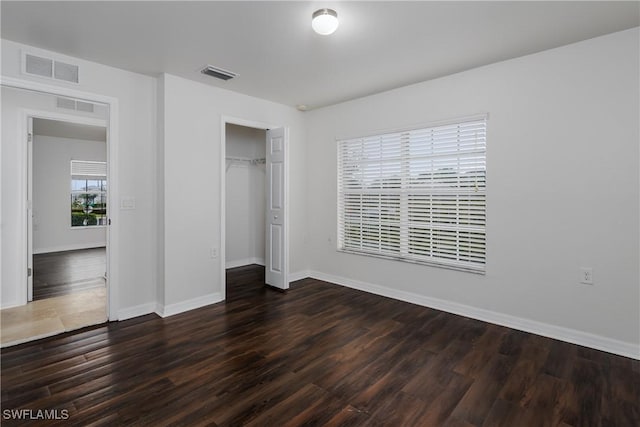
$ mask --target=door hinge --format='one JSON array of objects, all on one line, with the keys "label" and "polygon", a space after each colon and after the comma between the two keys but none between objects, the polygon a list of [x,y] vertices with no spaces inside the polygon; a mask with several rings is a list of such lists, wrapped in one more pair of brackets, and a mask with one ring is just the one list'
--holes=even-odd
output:
[{"label": "door hinge", "polygon": [[28,268],[27,271],[28,269],[28,277],[31,277],[32,275],[32,268]]},{"label": "door hinge", "polygon": [[28,136],[28,142],[32,142],[32,139],[33,137],[31,133],[29,133]]},{"label": "door hinge", "polygon": [[108,225],[111,225],[111,220],[109,217],[108,221]]}]

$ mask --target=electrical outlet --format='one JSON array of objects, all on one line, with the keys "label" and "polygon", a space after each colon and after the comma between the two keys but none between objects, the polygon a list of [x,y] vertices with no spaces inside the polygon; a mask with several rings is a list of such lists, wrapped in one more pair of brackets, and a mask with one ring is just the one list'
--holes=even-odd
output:
[{"label": "electrical outlet", "polygon": [[580,270],[580,283],[589,285],[593,285],[593,272],[592,268],[588,267],[582,267]]},{"label": "electrical outlet", "polygon": [[218,257],[218,249],[214,247],[211,247],[210,250],[210,257],[215,259],[216,258]]}]

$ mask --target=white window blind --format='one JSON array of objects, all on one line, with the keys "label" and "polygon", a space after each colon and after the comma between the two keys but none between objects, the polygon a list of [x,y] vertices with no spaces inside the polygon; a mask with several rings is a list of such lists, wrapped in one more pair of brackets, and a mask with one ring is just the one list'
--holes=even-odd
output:
[{"label": "white window blind", "polygon": [[437,126],[338,141],[338,250],[436,265],[476,272],[484,272],[486,259],[486,117]]},{"label": "white window blind", "polygon": [[95,179],[100,177],[105,178],[107,174],[107,166],[106,162],[96,161],[89,161],[71,160],[71,173],[72,177],[80,179]]}]

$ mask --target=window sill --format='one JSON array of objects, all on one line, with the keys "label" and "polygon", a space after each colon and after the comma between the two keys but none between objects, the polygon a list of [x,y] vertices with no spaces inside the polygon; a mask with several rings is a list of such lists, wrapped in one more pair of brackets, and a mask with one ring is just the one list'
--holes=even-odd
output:
[{"label": "window sill", "polygon": [[486,275],[486,269],[453,265],[434,261],[423,261],[395,256],[366,252],[337,248],[337,252],[338,252],[375,258],[385,259],[393,261],[398,261],[407,263],[416,264],[458,271],[481,275]]},{"label": "window sill", "polygon": [[106,225],[95,225],[93,226],[74,226],[68,227],[72,230],[76,230],[81,229],[79,230],[94,229],[105,228],[108,226]]}]

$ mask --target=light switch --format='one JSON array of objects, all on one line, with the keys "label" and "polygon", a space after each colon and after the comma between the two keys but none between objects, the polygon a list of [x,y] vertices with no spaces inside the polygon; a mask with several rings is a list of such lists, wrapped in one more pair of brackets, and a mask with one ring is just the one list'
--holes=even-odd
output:
[{"label": "light switch", "polygon": [[136,202],[134,197],[122,197],[120,206],[121,210],[131,210],[135,209],[135,202]]}]

